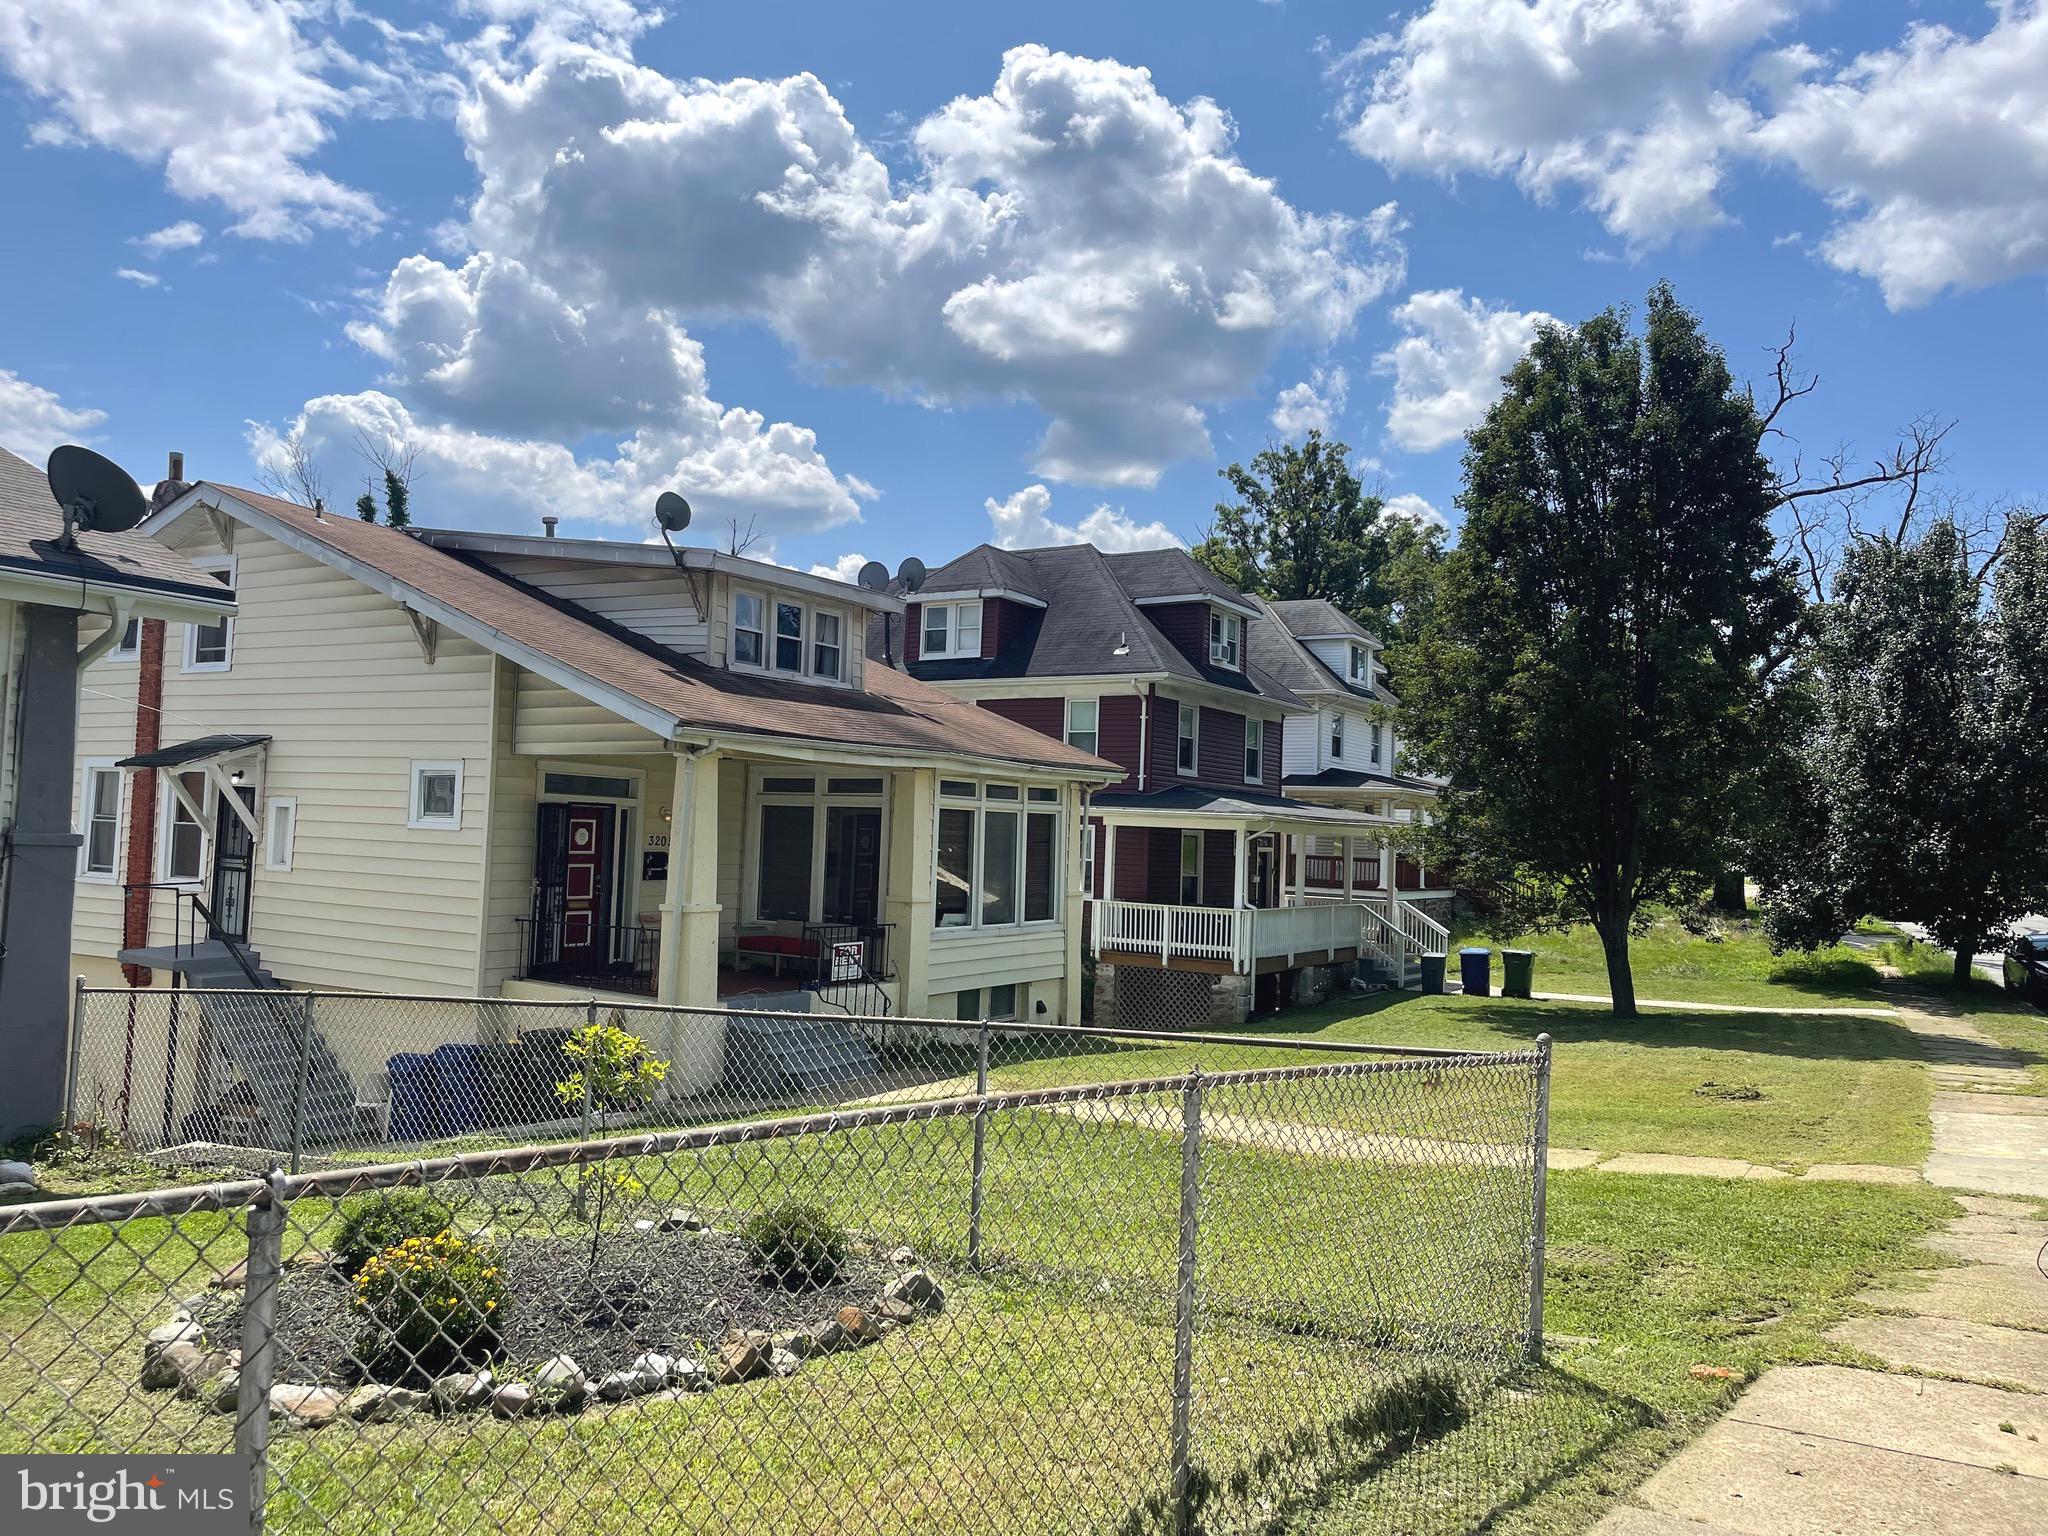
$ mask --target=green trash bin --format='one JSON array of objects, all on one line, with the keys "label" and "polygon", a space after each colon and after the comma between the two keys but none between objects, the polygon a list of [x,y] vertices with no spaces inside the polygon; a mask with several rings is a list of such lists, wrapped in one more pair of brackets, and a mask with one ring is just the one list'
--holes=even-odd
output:
[{"label": "green trash bin", "polygon": [[1445,987],[1446,956],[1425,954],[1421,958],[1421,991],[1426,995],[1443,995]]},{"label": "green trash bin", "polygon": [[1530,999],[1532,994],[1534,952],[1523,949],[1505,949],[1503,953],[1504,973],[1501,991],[1504,997]]}]

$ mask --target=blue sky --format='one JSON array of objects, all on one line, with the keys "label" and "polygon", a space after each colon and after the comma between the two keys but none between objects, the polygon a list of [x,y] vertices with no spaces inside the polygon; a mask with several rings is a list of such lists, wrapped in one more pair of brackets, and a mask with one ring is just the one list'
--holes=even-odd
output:
[{"label": "blue sky", "polygon": [[1950,485],[1979,498],[2048,491],[2041,430],[2048,189],[2048,20],[2037,5],[1775,0],[1446,0],[1395,12],[1332,3],[676,6],[658,21],[622,0],[477,0],[458,8],[319,0],[0,0],[0,173],[16,216],[0,228],[9,321],[0,335],[0,443],[33,455],[82,436],[150,480],[177,447],[191,474],[247,483],[296,428],[337,503],[361,489],[357,437],[417,449],[416,518],[527,529],[555,509],[572,532],[639,538],[661,487],[697,502],[708,540],[736,518],[788,564],[946,556],[982,539],[1199,537],[1228,462],[1316,419],[1347,441],[1388,495],[1455,521],[1459,438],[1541,314],[1574,321],[1669,277],[1746,374],[1792,322],[1821,387],[1792,420],[1810,461],[1844,441],[1872,455],[1918,413],[1957,418]]}]

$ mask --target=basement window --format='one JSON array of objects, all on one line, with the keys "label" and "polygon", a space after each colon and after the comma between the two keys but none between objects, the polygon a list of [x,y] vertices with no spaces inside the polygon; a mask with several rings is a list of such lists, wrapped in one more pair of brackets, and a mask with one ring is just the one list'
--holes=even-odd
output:
[{"label": "basement window", "polygon": [[463,765],[459,762],[414,762],[411,766],[411,794],[407,827],[423,830],[456,830],[460,829]]}]

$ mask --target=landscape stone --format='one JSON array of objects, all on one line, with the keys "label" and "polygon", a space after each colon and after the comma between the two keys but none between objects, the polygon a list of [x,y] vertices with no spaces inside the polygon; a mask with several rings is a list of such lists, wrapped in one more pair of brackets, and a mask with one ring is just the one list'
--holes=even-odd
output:
[{"label": "landscape stone", "polygon": [[390,1422],[410,1415],[429,1401],[426,1393],[401,1387],[370,1383],[358,1387],[348,1395],[343,1404],[344,1410],[350,1418],[361,1422],[376,1423]]},{"label": "landscape stone", "polygon": [[877,1335],[866,1312],[857,1305],[849,1304],[839,1309],[835,1318],[843,1333],[846,1343],[857,1346],[869,1342]]},{"label": "landscape stone", "polygon": [[585,1373],[573,1358],[566,1354],[558,1354],[547,1361],[534,1376],[533,1387],[535,1400],[544,1408],[566,1411],[573,1411],[580,1406],[588,1392],[589,1384]]},{"label": "landscape stone", "polygon": [[289,1425],[317,1427],[331,1421],[342,1409],[344,1398],[340,1390],[302,1383],[282,1383],[272,1387],[269,1396],[269,1406],[272,1417],[281,1419]]},{"label": "landscape stone", "polygon": [[531,1410],[534,1402],[533,1388],[525,1382],[514,1381],[502,1384],[491,1393],[490,1410],[494,1416],[504,1420],[522,1416]]},{"label": "landscape stone", "polygon": [[229,1367],[221,1372],[212,1382],[208,1405],[216,1412],[233,1413],[239,1409],[239,1393],[240,1373],[238,1367]]},{"label": "landscape stone", "polygon": [[902,1326],[908,1325],[916,1316],[916,1308],[908,1301],[893,1297],[885,1296],[877,1301],[873,1313],[881,1323]]},{"label": "landscape stone", "polygon": [[12,1159],[0,1159],[0,1184],[23,1184],[36,1188],[38,1178],[32,1165],[23,1161]]},{"label": "landscape stone", "polygon": [[817,1339],[808,1330],[795,1330],[776,1335],[774,1343],[777,1350],[786,1352],[801,1360],[820,1352]]},{"label": "landscape stone", "polygon": [[829,1353],[846,1347],[848,1342],[846,1332],[836,1318],[827,1320],[811,1330],[816,1352]]},{"label": "landscape stone", "polygon": [[766,1373],[772,1368],[773,1341],[766,1333],[732,1330],[720,1342],[719,1349],[721,1362],[717,1375],[718,1383],[727,1384],[748,1381]]},{"label": "landscape stone", "polygon": [[[240,1351],[213,1351],[201,1353],[194,1351],[198,1358],[187,1361],[180,1370],[177,1389],[180,1396],[189,1400],[198,1399],[207,1395],[210,1384],[226,1370],[239,1367]],[[182,1350],[192,1346],[178,1346]]]},{"label": "landscape stone", "polygon": [[772,1373],[779,1377],[787,1377],[798,1371],[802,1363],[799,1357],[785,1349],[776,1348],[771,1351],[770,1366]]},{"label": "landscape stone", "polygon": [[592,1395],[604,1402],[620,1402],[651,1389],[641,1377],[631,1370],[621,1370],[609,1373],[597,1381],[591,1389]]},{"label": "landscape stone", "polygon": [[652,1352],[638,1355],[628,1369],[641,1381],[643,1390],[652,1391],[664,1387],[675,1372],[678,1362],[674,1357]]},{"label": "landscape stone", "polygon": [[907,1245],[896,1247],[887,1256],[887,1261],[893,1265],[915,1265],[918,1261],[918,1256],[914,1249]]},{"label": "landscape stone", "polygon": [[429,1398],[435,1410],[442,1413],[456,1413],[481,1407],[490,1397],[493,1381],[492,1373],[488,1369],[472,1373],[451,1373],[435,1380],[429,1387]]},{"label": "landscape stone", "polygon": [[188,1372],[198,1370],[205,1355],[196,1343],[181,1340],[146,1351],[140,1381],[145,1390],[167,1390],[179,1387]]},{"label": "landscape stone", "polygon": [[902,1275],[888,1285],[883,1293],[885,1299],[903,1301],[920,1310],[938,1311],[943,1309],[944,1297],[942,1289],[926,1271],[918,1269]]}]

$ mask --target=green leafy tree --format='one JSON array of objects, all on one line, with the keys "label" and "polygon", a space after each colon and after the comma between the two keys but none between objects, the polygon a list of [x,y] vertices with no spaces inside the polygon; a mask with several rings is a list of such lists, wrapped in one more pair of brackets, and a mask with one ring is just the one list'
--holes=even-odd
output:
[{"label": "green leafy tree", "polygon": [[407,482],[395,469],[386,468],[384,472],[385,498],[385,520],[388,526],[401,528],[410,527],[409,502],[409,488]]},{"label": "green leafy tree", "polygon": [[[554,1085],[557,1097],[566,1106],[583,1111],[587,1135],[592,1127],[601,1138],[610,1112],[641,1108],[652,1102],[667,1076],[669,1063],[657,1057],[643,1039],[623,1028],[616,1011],[609,1021],[587,1025],[564,1042],[563,1051],[576,1068]],[[631,1199],[644,1188],[630,1172],[586,1165],[575,1196],[576,1215],[591,1222],[590,1266],[594,1271],[608,1203],[613,1195]]]},{"label": "green leafy tree", "polygon": [[1384,615],[1389,597],[1380,577],[1389,555],[1389,524],[1406,520],[1386,518],[1382,498],[1366,492],[1350,466],[1348,446],[1311,429],[1303,445],[1281,444],[1260,451],[1248,467],[1234,462],[1219,472],[1230,484],[1238,499],[1216,503],[1213,531],[1195,550],[1196,557],[1232,585],[1277,600],[1320,598],[1370,624]]},{"label": "green leafy tree", "polygon": [[1843,552],[1832,599],[1818,616],[1811,701],[1789,813],[1757,861],[1774,946],[1808,948],[1837,939],[1864,913],[1919,922],[1955,954],[1955,980],[1966,983],[1975,953],[2006,938],[2012,919],[2048,907],[2048,541],[2037,515],[2004,518],[1990,546],[1949,516],[1936,520],[1922,533],[1859,539]]},{"label": "green leafy tree", "polygon": [[377,506],[371,491],[367,486],[355,502],[355,510],[360,521],[374,524],[378,518]]},{"label": "green leafy tree", "polygon": [[1547,326],[1505,380],[1505,394],[1468,438],[1459,545],[1444,560],[1402,680],[1410,759],[1449,777],[1429,839],[1432,861],[1460,869],[1466,881],[1496,895],[1503,928],[1591,922],[1601,938],[1616,1015],[1636,1012],[1628,943],[1649,904],[1694,897],[1734,855],[1744,824],[1756,816],[1782,738],[1784,713],[1764,669],[1799,619],[1799,599],[1770,525],[1776,479],[1759,446],[1763,423],[1694,317],[1665,286],[1652,291],[1640,335],[1625,312],[1610,310],[1573,329]]}]

